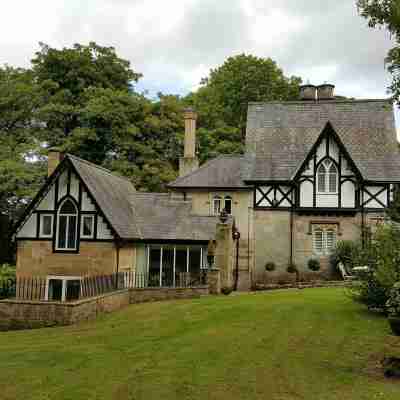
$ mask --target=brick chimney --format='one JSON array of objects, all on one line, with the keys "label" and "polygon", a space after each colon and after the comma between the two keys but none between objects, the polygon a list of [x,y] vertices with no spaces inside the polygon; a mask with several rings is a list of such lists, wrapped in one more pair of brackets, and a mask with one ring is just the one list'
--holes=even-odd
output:
[{"label": "brick chimney", "polygon": [[317,87],[313,85],[309,84],[304,85],[300,86],[300,99],[306,101],[316,101],[317,99]]},{"label": "brick chimney", "polygon": [[57,149],[55,148],[51,148],[48,152],[48,177],[52,175],[52,174],[64,157],[64,154]]},{"label": "brick chimney", "polygon": [[334,99],[334,92],[335,86],[331,84],[325,83],[323,84],[318,86],[317,91],[318,100],[330,100]]},{"label": "brick chimney", "polygon": [[196,155],[196,126],[197,114],[192,108],[188,108],[184,110],[185,131],[184,142],[184,157],[180,158],[179,169],[179,176],[184,176],[195,170],[199,167],[199,161]]}]

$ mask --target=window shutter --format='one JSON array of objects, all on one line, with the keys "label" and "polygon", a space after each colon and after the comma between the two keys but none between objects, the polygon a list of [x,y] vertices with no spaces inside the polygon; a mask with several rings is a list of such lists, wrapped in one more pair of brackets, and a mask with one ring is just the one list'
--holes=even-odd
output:
[{"label": "window shutter", "polygon": [[315,229],[313,233],[314,235],[314,251],[317,253],[322,253],[323,251],[323,233],[322,229]]},{"label": "window shutter", "polygon": [[332,252],[335,246],[336,242],[336,233],[334,230],[330,229],[326,231],[326,249],[328,253]]}]

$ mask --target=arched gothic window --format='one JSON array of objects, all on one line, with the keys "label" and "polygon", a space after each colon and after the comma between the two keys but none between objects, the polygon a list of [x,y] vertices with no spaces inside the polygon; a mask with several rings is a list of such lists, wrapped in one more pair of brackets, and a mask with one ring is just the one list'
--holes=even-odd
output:
[{"label": "arched gothic window", "polygon": [[56,248],[59,250],[76,250],[77,246],[77,228],[78,212],[76,207],[74,203],[71,199],[66,199],[60,206],[58,213],[57,236],[57,244]]},{"label": "arched gothic window", "polygon": [[336,166],[332,160],[327,159],[321,163],[318,168],[317,173],[317,189],[318,193],[337,193],[338,187],[338,172]]}]

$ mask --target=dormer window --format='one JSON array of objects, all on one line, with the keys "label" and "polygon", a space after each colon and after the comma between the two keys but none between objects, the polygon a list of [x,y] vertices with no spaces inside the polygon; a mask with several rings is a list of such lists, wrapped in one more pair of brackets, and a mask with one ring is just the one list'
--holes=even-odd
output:
[{"label": "dormer window", "polygon": [[336,194],[338,186],[338,173],[337,168],[334,162],[330,159],[325,159],[319,166],[317,170],[317,192],[320,194]]},{"label": "dormer window", "polygon": [[71,251],[76,250],[77,246],[77,220],[78,214],[77,207],[71,199],[66,199],[60,206],[58,214],[57,234],[56,249],[59,250],[64,250]]}]

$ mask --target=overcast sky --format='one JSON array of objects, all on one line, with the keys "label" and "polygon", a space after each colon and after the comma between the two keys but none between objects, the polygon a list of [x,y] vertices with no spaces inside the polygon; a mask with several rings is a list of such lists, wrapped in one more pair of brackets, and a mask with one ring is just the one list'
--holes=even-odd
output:
[{"label": "overcast sky", "polygon": [[[27,67],[40,41],[55,47],[70,46],[76,42],[87,44],[90,40],[106,46],[114,46],[120,56],[131,61],[133,69],[145,75],[137,88],[148,91],[152,95],[160,91],[167,93],[184,94],[197,87],[201,77],[207,76],[208,70],[221,64],[226,58],[243,52],[274,59],[287,75],[297,75],[314,84],[319,84],[325,81],[336,84],[336,94],[364,98],[377,98],[388,97],[386,89],[390,81],[390,75],[384,71],[384,58],[388,50],[393,44],[387,31],[368,28],[365,20],[358,16],[354,0],[336,0],[329,2],[317,0],[87,0],[3,0],[1,4],[0,21],[0,63]],[[398,119],[400,127],[400,113]]]}]

